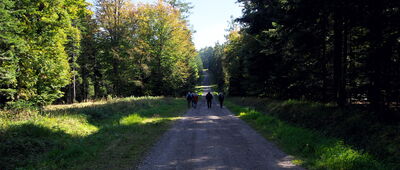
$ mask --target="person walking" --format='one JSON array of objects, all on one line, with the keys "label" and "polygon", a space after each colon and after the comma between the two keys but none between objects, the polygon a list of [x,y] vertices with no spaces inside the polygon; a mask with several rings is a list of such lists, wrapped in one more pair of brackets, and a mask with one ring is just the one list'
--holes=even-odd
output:
[{"label": "person walking", "polygon": [[219,93],[218,97],[221,109],[222,108],[223,108],[224,95],[221,91],[221,93]]},{"label": "person walking", "polygon": [[186,96],[186,97],[188,104],[188,108],[191,108],[191,104],[192,102],[193,96],[191,92],[188,92]]},{"label": "person walking", "polygon": [[198,95],[199,94],[195,93],[194,92],[192,102],[193,108],[196,108],[197,107],[198,99]]},{"label": "person walking", "polygon": [[211,93],[209,91],[206,96],[207,103],[207,107],[210,108],[211,108],[212,104],[212,101],[213,97]]}]

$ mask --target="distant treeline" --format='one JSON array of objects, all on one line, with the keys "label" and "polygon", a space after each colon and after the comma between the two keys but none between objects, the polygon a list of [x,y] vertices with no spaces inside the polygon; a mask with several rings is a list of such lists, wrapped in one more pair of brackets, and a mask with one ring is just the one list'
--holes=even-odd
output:
[{"label": "distant treeline", "polygon": [[399,110],[400,102],[400,1],[396,0],[336,0],[332,1],[310,0],[238,0],[244,7],[243,16],[235,20],[232,25],[226,43],[202,49],[200,54],[203,58],[206,67],[212,71],[220,88],[236,96],[256,96],[283,99],[301,99],[322,102],[333,102],[342,107],[351,104],[361,104],[366,105],[384,117],[388,110]]},{"label": "distant treeline", "polygon": [[0,0],[0,107],[17,105],[46,105],[55,101],[68,103],[111,96],[115,97],[151,95],[178,95],[189,89],[193,88],[202,69],[202,63],[191,40],[192,35],[187,18],[188,12],[191,8],[190,4],[175,0],[160,1],[152,4],[133,4],[128,0],[96,0],[94,7],[83,0]]}]

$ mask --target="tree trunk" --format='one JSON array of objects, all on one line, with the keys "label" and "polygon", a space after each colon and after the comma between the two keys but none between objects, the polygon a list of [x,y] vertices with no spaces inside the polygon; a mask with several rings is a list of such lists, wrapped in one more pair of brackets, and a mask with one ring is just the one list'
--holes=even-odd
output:
[{"label": "tree trunk", "polygon": [[100,67],[96,56],[94,56],[94,65],[93,72],[94,72],[93,76],[94,88],[95,98],[99,98],[103,97],[103,93],[102,95],[101,90],[100,88],[101,84],[100,81],[102,80],[102,76],[100,72],[99,67]]},{"label": "tree trunk", "polygon": [[322,101],[327,102],[331,99],[330,98],[327,93],[328,91],[328,81],[329,83],[328,74],[329,74],[328,69],[329,58],[327,55],[327,43],[326,38],[328,33],[327,29],[329,25],[327,13],[326,15],[325,11],[322,11],[321,18],[321,35],[320,40],[321,44],[320,47],[320,51],[321,71],[322,87]]},{"label": "tree trunk", "polygon": [[344,73],[343,67],[344,63],[343,56],[343,45],[344,41],[343,39],[344,33],[343,15],[341,5],[337,4],[336,4],[335,8],[334,17],[334,52],[333,50],[334,56],[334,85],[336,97],[336,101],[339,106],[342,107],[346,104],[345,88]]},{"label": "tree trunk", "polygon": [[382,118],[386,117],[383,116],[385,112],[384,108],[383,93],[383,87],[382,89],[383,84],[382,80],[384,75],[382,75],[384,56],[380,56],[386,54],[383,50],[383,31],[382,29],[384,25],[382,21],[383,17],[382,16],[382,2],[371,2],[370,7],[371,15],[368,23],[368,27],[370,31],[369,34],[369,38],[371,43],[370,52],[368,57],[367,66],[370,71],[368,75],[370,80],[369,90],[368,95],[368,99],[370,102],[372,108],[376,114]]}]

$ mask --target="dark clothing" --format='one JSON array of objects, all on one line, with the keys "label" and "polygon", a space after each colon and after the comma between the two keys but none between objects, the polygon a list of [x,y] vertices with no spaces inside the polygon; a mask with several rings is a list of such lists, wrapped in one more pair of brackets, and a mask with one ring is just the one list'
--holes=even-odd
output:
[{"label": "dark clothing", "polygon": [[207,107],[210,108],[211,108],[212,105],[212,101],[211,100],[207,100]]},{"label": "dark clothing", "polygon": [[210,94],[212,93],[208,93],[206,96],[206,100],[212,100],[213,98],[214,97]]},{"label": "dark clothing", "polygon": [[192,100],[193,96],[192,94],[187,94],[186,99],[189,100],[187,101]]},{"label": "dark clothing", "polygon": [[208,93],[206,96],[207,103],[207,107],[210,108],[211,108],[213,96],[212,97],[211,93]]},{"label": "dark clothing", "polygon": [[221,109],[223,107],[224,95],[222,94],[221,93],[218,97],[220,104]]},{"label": "dark clothing", "polygon": [[188,104],[188,108],[192,107],[191,106],[192,101],[193,97],[192,94],[188,94],[186,97]]}]

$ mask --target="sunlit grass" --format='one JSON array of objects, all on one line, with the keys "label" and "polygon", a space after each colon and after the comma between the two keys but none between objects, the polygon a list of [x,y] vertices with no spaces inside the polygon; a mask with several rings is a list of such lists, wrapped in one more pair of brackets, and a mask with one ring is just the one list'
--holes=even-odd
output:
[{"label": "sunlit grass", "polygon": [[307,129],[294,126],[284,122],[272,116],[261,113],[253,109],[236,105],[228,101],[226,104],[238,117],[244,120],[259,132],[266,138],[275,142],[287,153],[296,156],[294,164],[301,165],[309,169],[384,169],[388,168],[383,164],[374,159],[371,155],[355,149],[345,144],[341,140],[325,136],[317,132]]},{"label": "sunlit grass", "polygon": [[86,116],[82,115],[61,115],[63,116],[53,117],[47,117],[45,116],[41,117],[37,117],[37,118],[30,121],[24,122],[27,123],[32,123],[30,124],[41,126],[50,129],[54,132],[58,132],[61,131],[64,133],[74,137],[84,137],[92,134],[98,132],[99,128],[89,123]]},{"label": "sunlit grass", "polygon": [[46,107],[44,112],[40,113],[33,111],[22,116],[14,116],[6,115],[14,113],[10,113],[3,112],[0,117],[0,155],[0,169],[13,169],[17,168],[30,169],[127,169],[132,168],[136,165],[143,155],[153,144],[170,126],[172,121],[179,119],[179,116],[183,114],[186,107],[184,99],[156,97],[130,97],[105,101],[88,102],[70,105],[55,105]]}]

